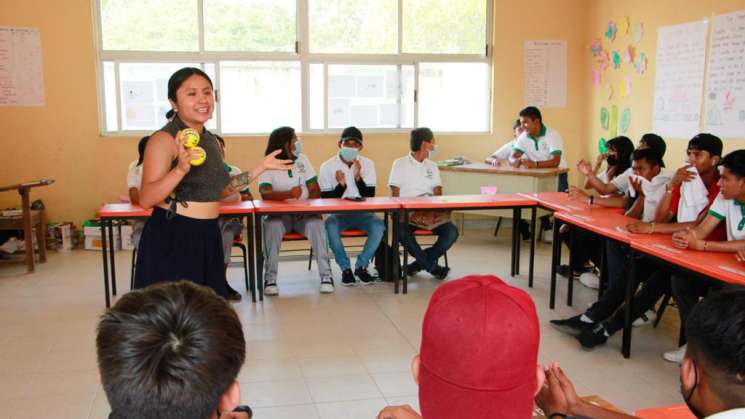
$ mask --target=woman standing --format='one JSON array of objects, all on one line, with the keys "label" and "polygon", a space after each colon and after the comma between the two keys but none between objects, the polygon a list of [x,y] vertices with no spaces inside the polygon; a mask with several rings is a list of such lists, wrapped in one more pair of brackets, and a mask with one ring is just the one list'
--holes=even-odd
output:
[{"label": "woman standing", "polygon": [[[221,235],[218,223],[220,197],[233,193],[216,137],[203,127],[212,116],[215,101],[212,82],[201,69],[188,67],[176,71],[168,80],[168,98],[172,108],[166,116],[170,120],[164,127],[152,134],[148,142],[144,159],[140,203],[143,208],[153,208],[153,213],[144,228],[138,249],[135,288],[142,288],[157,282],[186,279],[211,288],[223,297],[227,296]],[[187,128],[195,129],[200,135],[199,145],[207,155],[202,165],[192,166],[191,161],[201,159],[201,151],[185,148],[183,139],[177,139],[179,131]],[[264,161],[247,176],[249,182],[267,169],[288,170],[290,161],[275,160],[276,152],[265,157]]]}]

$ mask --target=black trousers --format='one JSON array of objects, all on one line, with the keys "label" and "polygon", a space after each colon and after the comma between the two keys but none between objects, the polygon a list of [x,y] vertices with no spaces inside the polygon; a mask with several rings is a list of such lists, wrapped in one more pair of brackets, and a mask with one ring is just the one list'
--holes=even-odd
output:
[{"label": "black trousers", "polygon": [[227,297],[227,284],[225,275],[222,238],[217,219],[195,219],[176,214],[172,218],[168,218],[164,209],[156,207],[144,227],[138,248],[137,259],[137,267],[134,280],[134,288],[143,288],[149,285],[165,281],[189,280],[198,284],[211,288],[220,296]]}]

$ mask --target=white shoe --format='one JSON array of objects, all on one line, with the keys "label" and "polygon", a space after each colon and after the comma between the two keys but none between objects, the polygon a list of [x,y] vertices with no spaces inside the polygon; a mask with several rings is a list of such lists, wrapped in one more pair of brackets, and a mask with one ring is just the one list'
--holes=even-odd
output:
[{"label": "white shoe", "polygon": [[579,281],[584,285],[589,288],[594,289],[598,289],[600,285],[600,278],[593,272],[583,272],[579,277]]},{"label": "white shoe", "polygon": [[266,283],[264,289],[264,295],[269,296],[275,296],[279,294],[279,291],[275,281],[270,283]]},{"label": "white shoe", "polygon": [[687,347],[687,344],[676,350],[671,351],[663,353],[663,358],[667,361],[680,364],[682,361],[685,355]]},{"label": "white shoe", "polygon": [[647,325],[654,323],[657,318],[656,311],[652,310],[648,310],[633,322],[632,325],[634,327],[639,327]]},{"label": "white shoe", "polygon": [[334,292],[335,290],[334,284],[333,282],[333,278],[325,278],[321,280],[320,291],[320,293],[325,294],[329,294]]}]

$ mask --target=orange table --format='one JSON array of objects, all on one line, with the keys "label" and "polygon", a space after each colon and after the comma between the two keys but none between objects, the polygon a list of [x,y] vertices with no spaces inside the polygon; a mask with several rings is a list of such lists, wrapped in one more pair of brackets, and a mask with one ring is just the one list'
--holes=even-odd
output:
[{"label": "orange table", "polygon": [[[102,247],[105,298],[106,308],[110,307],[109,282],[109,262],[111,275],[111,292],[114,297],[117,293],[116,286],[115,249],[113,240],[108,240],[109,248],[109,258],[107,262],[106,236],[113,238],[113,224],[115,220],[125,220],[151,217],[152,209],[146,210],[139,206],[128,203],[109,203],[101,206],[97,212],[97,216],[101,219]],[[221,203],[220,214],[246,218],[248,231],[247,239],[249,259],[250,281],[252,285],[255,279],[253,258],[255,254],[253,250],[253,216],[254,210],[252,202],[248,201],[238,202]],[[256,301],[254,286],[250,285],[253,301]]]},{"label": "orange table", "polygon": [[635,412],[636,416],[643,419],[696,419],[695,415],[691,412],[685,404],[681,404],[672,406],[644,409],[640,409]]},{"label": "orange table", "polygon": [[[520,213],[522,208],[531,208],[531,231],[535,232],[536,214],[536,200],[519,194],[497,194],[495,195],[451,195],[416,197],[400,197],[394,198],[401,204],[404,218],[402,226],[408,226],[408,212],[414,210],[456,210],[493,209],[513,209],[513,222],[511,272],[512,276],[519,274],[520,241],[517,227],[521,217]],[[533,284],[535,242],[535,234],[532,234],[531,242],[529,268],[529,287]],[[408,275],[404,271],[403,276],[403,294],[407,293]],[[408,255],[404,247],[404,267],[406,264]],[[395,291],[398,292],[398,281],[396,281]],[[396,235],[397,239],[396,244],[400,243],[400,237]]]},{"label": "orange table", "polygon": [[[387,219],[388,213],[397,213],[401,206],[396,200],[386,197],[371,197],[361,201],[354,201],[336,198],[324,198],[301,200],[273,201],[269,200],[254,200],[255,216],[299,214],[347,213],[356,212],[385,212]],[[255,229],[256,235],[256,270],[258,278],[259,301],[263,300],[264,283],[263,278],[263,264],[262,227]],[[393,259],[389,257],[386,263],[388,273],[395,277],[399,276],[396,264],[390,263]],[[393,222],[393,237],[397,237],[397,223]],[[257,220],[257,225],[262,221]]]}]

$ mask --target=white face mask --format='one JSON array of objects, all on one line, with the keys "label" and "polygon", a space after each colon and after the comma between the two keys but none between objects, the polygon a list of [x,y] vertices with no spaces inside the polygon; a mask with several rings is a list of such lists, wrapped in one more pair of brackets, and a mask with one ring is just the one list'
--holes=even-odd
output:
[{"label": "white face mask", "polygon": [[358,154],[359,150],[357,148],[341,146],[340,153],[341,158],[348,162],[351,162],[357,159]]}]

